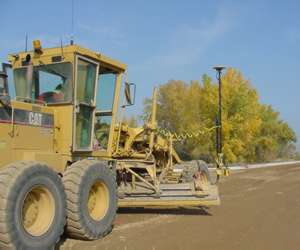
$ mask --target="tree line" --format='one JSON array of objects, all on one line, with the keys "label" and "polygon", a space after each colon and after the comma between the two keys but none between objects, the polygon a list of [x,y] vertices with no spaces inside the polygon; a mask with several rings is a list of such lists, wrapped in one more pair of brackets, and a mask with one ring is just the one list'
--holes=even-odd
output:
[{"label": "tree line", "polygon": [[[293,157],[296,151],[295,143],[297,139],[294,131],[290,128],[288,124],[280,118],[280,114],[269,105],[261,104],[257,91],[250,82],[243,77],[242,73],[237,70],[231,68],[226,71],[222,78],[222,97],[223,151],[227,162],[260,162],[269,161],[280,158],[289,158]],[[211,128],[215,126],[218,109],[218,84],[205,74],[200,81],[195,80],[188,83],[180,80],[171,80],[159,86],[158,91],[158,108],[157,113],[158,125],[160,129],[164,129],[174,133],[180,134],[193,133],[192,138],[188,138],[175,142],[176,149],[181,157],[186,160],[195,159],[202,159],[212,162],[215,156],[215,130],[208,131],[207,128]],[[144,117],[149,115],[151,108],[151,99],[146,99],[144,103]],[[197,137],[196,134],[202,131],[207,133],[201,133]]]}]

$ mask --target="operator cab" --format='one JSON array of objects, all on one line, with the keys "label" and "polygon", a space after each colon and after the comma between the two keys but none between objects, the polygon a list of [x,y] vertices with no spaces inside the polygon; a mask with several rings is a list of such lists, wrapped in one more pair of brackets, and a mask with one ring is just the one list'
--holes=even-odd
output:
[{"label": "operator cab", "polygon": [[[71,144],[73,152],[78,152],[103,151],[109,154],[112,150],[113,138],[114,129],[119,106],[119,99],[123,76],[126,69],[126,65],[100,54],[76,45],[71,45],[59,48],[52,48],[42,49],[39,41],[34,41],[34,51],[30,52],[22,52],[9,57],[13,67],[14,84],[16,97],[16,101],[38,105],[52,107],[58,112],[66,112],[65,117],[70,116],[69,121],[72,125],[72,140]],[[127,82],[125,85],[125,98],[130,106],[130,86]],[[70,132],[69,131],[61,132],[66,134]]]}]

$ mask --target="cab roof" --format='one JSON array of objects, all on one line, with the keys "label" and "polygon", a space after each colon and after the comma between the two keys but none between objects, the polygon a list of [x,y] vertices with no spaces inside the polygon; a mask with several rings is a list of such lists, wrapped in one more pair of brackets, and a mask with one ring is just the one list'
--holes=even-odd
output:
[{"label": "cab roof", "polygon": [[[74,58],[73,55],[80,55],[88,58],[99,63],[103,66],[110,67],[123,72],[127,69],[125,64],[106,56],[101,53],[93,51],[75,44],[73,45],[69,45],[61,47],[47,48],[43,48],[40,54],[33,51],[23,52],[25,51],[14,54],[10,54],[7,59],[11,62],[13,67],[23,67],[22,62],[27,58],[25,57],[29,54],[34,61],[38,61],[47,58],[52,58],[53,62],[53,58],[61,56],[62,59],[61,62],[66,61],[70,61],[66,58]],[[52,62],[48,60],[50,64]]]}]

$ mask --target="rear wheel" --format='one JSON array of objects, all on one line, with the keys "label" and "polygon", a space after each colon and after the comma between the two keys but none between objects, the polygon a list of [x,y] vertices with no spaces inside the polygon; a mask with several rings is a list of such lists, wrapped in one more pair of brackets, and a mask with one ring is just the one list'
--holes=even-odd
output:
[{"label": "rear wheel", "polygon": [[205,191],[209,190],[209,189],[211,185],[211,180],[210,175],[207,164],[204,161],[200,160],[192,160],[194,161],[187,162],[184,167],[182,177],[182,181],[185,182],[194,182],[194,183],[196,190],[200,190]]},{"label": "rear wheel", "polygon": [[0,202],[1,206],[0,213],[0,243],[3,247],[21,249],[48,249],[53,248],[63,231],[66,220],[66,200],[63,186],[60,177],[52,170],[45,165],[35,162],[18,162],[8,166],[0,172]]},{"label": "rear wheel", "polygon": [[67,232],[71,237],[83,239],[97,239],[103,237],[111,231],[117,208],[117,193],[115,175],[108,167],[106,163],[93,160],[82,160],[71,165],[64,174],[63,181],[67,196],[67,211],[68,215],[67,222]]}]

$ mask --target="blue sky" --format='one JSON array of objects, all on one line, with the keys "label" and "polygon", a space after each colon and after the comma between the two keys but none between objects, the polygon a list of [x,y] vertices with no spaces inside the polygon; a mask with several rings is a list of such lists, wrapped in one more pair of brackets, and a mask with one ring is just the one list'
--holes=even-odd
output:
[{"label": "blue sky", "polygon": [[[200,79],[202,74],[207,73],[214,77],[212,66],[219,64],[233,67],[242,71],[244,75],[258,89],[262,103],[270,104],[281,113],[281,118],[287,121],[300,138],[300,84],[299,79],[300,55],[300,1],[203,1],[181,1],[173,0],[132,1],[74,0],[74,30],[75,42],[125,62],[128,66],[129,80],[138,84],[136,107],[131,107],[129,112],[140,113],[143,99],[150,96],[153,87],[172,79],[181,79],[187,81]],[[68,43],[72,30],[71,6],[72,0],[32,1],[1,0],[1,14],[0,61],[4,61],[8,53],[23,50],[25,45],[25,34],[28,33],[29,40],[41,39],[43,46],[59,46],[61,37],[64,43]]]}]

